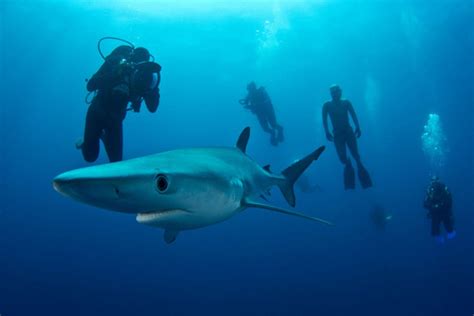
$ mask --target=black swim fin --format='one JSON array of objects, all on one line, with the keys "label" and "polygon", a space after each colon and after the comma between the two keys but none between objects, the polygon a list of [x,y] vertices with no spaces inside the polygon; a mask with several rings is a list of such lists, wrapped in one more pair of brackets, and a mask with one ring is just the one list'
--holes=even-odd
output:
[{"label": "black swim fin", "polygon": [[274,131],[271,135],[270,142],[273,146],[277,146],[278,145],[278,141],[276,137]]},{"label": "black swim fin", "polygon": [[354,169],[350,163],[347,163],[344,169],[344,186],[345,190],[354,189],[355,189],[355,173]]},{"label": "black swim fin", "polygon": [[361,163],[360,165],[359,163],[358,170],[358,174],[359,180],[361,184],[362,188],[364,188],[364,189],[372,187],[372,181],[370,176],[368,172]]},{"label": "black swim fin", "polygon": [[283,142],[285,138],[284,139],[283,127],[280,127],[278,130],[278,136],[277,138],[278,142]]}]

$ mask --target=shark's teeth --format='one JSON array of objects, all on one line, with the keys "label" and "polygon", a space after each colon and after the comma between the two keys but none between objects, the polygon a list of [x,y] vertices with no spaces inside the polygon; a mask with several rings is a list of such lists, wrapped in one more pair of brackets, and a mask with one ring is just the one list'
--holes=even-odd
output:
[{"label": "shark's teeth", "polygon": [[164,210],[164,211],[145,213],[138,213],[136,217],[136,222],[145,224],[154,222],[158,220],[164,216],[168,215],[173,212],[177,212],[181,210]]}]

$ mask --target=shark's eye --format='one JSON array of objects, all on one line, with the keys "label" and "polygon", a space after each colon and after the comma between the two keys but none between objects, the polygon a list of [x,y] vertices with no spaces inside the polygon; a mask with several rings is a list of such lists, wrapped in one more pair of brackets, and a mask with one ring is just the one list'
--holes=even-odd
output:
[{"label": "shark's eye", "polygon": [[169,186],[169,182],[166,176],[161,174],[158,174],[156,178],[156,186],[157,190],[161,193],[165,193],[167,190]]}]

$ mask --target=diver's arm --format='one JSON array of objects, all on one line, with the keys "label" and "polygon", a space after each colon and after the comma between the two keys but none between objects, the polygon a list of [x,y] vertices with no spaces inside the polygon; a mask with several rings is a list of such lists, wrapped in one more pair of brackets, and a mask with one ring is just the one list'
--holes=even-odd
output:
[{"label": "diver's arm", "polygon": [[120,61],[118,57],[113,56],[107,57],[104,63],[94,75],[88,80],[87,85],[87,90],[90,92],[100,89],[104,88],[112,82],[118,78],[118,74],[116,68]]},{"label": "diver's arm", "polygon": [[423,206],[424,208],[429,209],[431,204],[428,198],[429,197],[425,197],[425,198],[423,202]]},{"label": "diver's arm", "polygon": [[245,107],[243,108],[249,108],[249,103],[250,99],[248,94],[246,97],[239,100],[239,103]]},{"label": "diver's arm", "polygon": [[323,105],[322,112],[323,125],[326,135],[329,131],[328,128],[327,118],[328,114],[327,103],[326,103]]},{"label": "diver's arm", "polygon": [[426,215],[429,220],[432,216],[432,202],[429,196],[428,191],[423,203],[423,207],[428,210],[427,214]]},{"label": "diver's arm", "polygon": [[360,137],[361,136],[361,132],[359,122],[356,114],[350,101],[346,101],[347,107],[348,110],[351,116],[356,128],[354,132],[356,137]]},{"label": "diver's arm", "polygon": [[264,103],[268,102],[268,103],[272,104],[272,103],[271,99],[269,95],[264,87],[261,87],[262,97],[262,98],[264,101]]},{"label": "diver's arm", "polygon": [[322,114],[323,122],[323,126],[325,131],[326,137],[329,141],[332,141],[333,139],[333,135],[329,132],[328,127],[327,117],[328,115],[328,102],[327,102],[323,105]]},{"label": "diver's arm", "polygon": [[448,191],[447,186],[445,189],[447,193],[447,198],[446,196],[447,201],[446,205],[448,210],[451,210],[452,208],[452,196],[450,192]]},{"label": "diver's arm", "polygon": [[347,107],[348,110],[351,116],[356,128],[360,130],[360,127],[358,119],[354,109],[350,101],[346,101]]},{"label": "diver's arm", "polygon": [[136,98],[137,99],[131,101],[131,108],[132,108],[134,112],[138,113],[139,112],[141,107],[142,99],[143,98],[140,97]]}]

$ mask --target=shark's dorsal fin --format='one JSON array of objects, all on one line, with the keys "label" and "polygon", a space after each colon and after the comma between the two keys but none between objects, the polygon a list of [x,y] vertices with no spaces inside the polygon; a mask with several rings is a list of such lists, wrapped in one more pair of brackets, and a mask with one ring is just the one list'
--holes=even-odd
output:
[{"label": "shark's dorsal fin", "polygon": [[265,170],[269,173],[273,173],[271,171],[270,164],[266,165],[262,168]]},{"label": "shark's dorsal fin", "polygon": [[246,149],[250,135],[250,127],[245,127],[247,128],[244,128],[239,137],[236,144],[236,147],[242,151],[244,154],[246,151]]},{"label": "shark's dorsal fin", "polygon": [[328,221],[319,218],[306,215],[302,213],[289,210],[269,205],[248,200],[244,200],[243,202],[242,200],[242,206],[247,207],[251,207],[265,209],[274,211],[289,215],[295,216],[307,219],[321,223],[331,226],[335,225],[334,224]]},{"label": "shark's dorsal fin", "polygon": [[175,241],[179,232],[180,231],[170,230],[166,229],[164,233],[164,241],[168,244],[169,244]]}]

